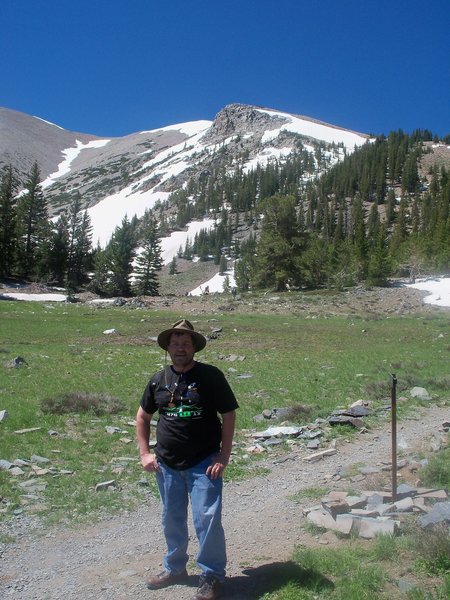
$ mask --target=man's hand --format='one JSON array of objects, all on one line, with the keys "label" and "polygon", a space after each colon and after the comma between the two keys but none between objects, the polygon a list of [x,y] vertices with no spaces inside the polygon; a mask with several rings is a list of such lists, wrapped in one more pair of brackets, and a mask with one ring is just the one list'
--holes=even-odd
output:
[{"label": "man's hand", "polygon": [[144,469],[145,470],[149,472],[155,472],[159,470],[159,465],[155,454],[148,452],[149,453],[142,454],[140,458],[141,458],[141,463]]},{"label": "man's hand", "polygon": [[220,453],[213,457],[212,463],[208,467],[206,471],[206,475],[210,476],[212,479],[216,479],[222,476],[225,469],[228,464],[229,460]]}]

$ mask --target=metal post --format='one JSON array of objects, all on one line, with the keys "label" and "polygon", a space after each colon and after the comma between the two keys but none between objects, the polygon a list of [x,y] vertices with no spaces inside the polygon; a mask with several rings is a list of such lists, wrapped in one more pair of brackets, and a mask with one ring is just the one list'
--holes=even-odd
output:
[{"label": "metal post", "polygon": [[392,448],[392,501],[395,502],[397,495],[397,415],[396,392],[397,379],[395,374],[392,374],[391,403],[391,426]]}]

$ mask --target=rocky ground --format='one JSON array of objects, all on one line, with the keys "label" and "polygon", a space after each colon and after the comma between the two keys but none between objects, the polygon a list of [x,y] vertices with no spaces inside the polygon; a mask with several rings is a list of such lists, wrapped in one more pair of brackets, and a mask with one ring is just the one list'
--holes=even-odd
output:
[{"label": "rocky ground", "polygon": [[[123,299],[125,303],[132,305],[138,303],[155,308],[166,308],[182,314],[210,314],[215,312],[232,311],[247,313],[257,312],[264,313],[285,313],[314,316],[329,315],[364,315],[376,318],[386,315],[419,313],[437,313],[450,310],[432,306],[424,303],[425,292],[405,286],[406,281],[397,281],[389,287],[368,289],[355,287],[341,292],[335,291],[290,292],[238,295],[234,300],[230,294],[214,294],[197,297],[188,296],[181,292],[153,297],[146,297]],[[9,281],[0,281],[0,295],[15,292],[39,294],[58,291],[63,294],[65,290],[56,290],[40,284],[19,285]],[[75,298],[83,303],[99,299],[93,293],[88,292],[76,294]],[[188,285],[192,286],[192,277]]]},{"label": "rocky ground", "polygon": [[[194,559],[196,551],[195,535],[191,536],[190,580],[187,585],[156,591],[148,591],[144,582],[148,574],[160,571],[164,542],[160,528],[158,499],[149,497],[146,505],[135,511],[73,528],[58,527],[36,533],[30,530],[35,521],[17,518],[14,531],[17,541],[0,545],[1,568],[0,577],[0,597],[21,600],[124,600],[138,597],[153,600],[188,600],[193,595],[197,582]],[[334,535],[319,536],[305,531],[304,509],[311,505],[311,500],[292,500],[293,495],[306,488],[320,487],[328,490],[366,490],[389,486],[389,476],[378,473],[357,481],[350,481],[337,475],[354,465],[377,466],[391,459],[391,437],[389,421],[383,421],[378,428],[357,435],[355,441],[338,441],[336,453],[312,464],[302,459],[312,452],[299,445],[288,454],[266,458],[265,465],[270,473],[240,482],[228,482],[224,494],[224,520],[229,552],[229,564],[226,597],[230,600],[247,600],[260,597],[269,590],[274,575],[286,569],[296,545],[338,544],[343,543]],[[311,295],[309,304],[298,296],[269,294],[266,299],[185,298],[176,297],[152,299],[148,302],[172,309],[186,315],[217,310],[252,310],[302,312],[322,314],[372,314],[376,319],[383,315],[443,311],[423,304],[423,293],[407,288],[395,287],[371,292],[355,290],[330,297]],[[443,434],[439,429],[442,422],[450,418],[449,407],[431,405],[410,419],[402,420],[398,426],[398,438],[404,456],[414,458],[429,453]],[[404,468],[398,482],[415,483],[417,475]]]}]

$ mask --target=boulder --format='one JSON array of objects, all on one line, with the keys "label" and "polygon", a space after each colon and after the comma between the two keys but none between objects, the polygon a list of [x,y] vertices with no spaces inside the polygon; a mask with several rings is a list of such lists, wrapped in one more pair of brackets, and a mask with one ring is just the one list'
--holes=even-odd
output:
[{"label": "boulder", "polygon": [[431,397],[425,388],[415,386],[417,387],[413,387],[410,391],[410,396],[413,398],[417,398],[420,400],[431,400]]}]

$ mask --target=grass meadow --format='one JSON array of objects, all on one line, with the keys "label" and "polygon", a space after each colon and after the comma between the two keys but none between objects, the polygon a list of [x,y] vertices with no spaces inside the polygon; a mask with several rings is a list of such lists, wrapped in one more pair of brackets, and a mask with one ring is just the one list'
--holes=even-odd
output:
[{"label": "grass meadow", "polygon": [[[254,417],[269,407],[298,406],[299,424],[305,424],[360,399],[370,400],[375,406],[389,404],[392,372],[398,379],[397,396],[407,395],[412,386],[422,386],[440,403],[448,402],[450,388],[448,314],[380,317],[349,316],[300,316],[293,314],[241,314],[237,311],[180,314],[167,309],[92,306],[85,304],[42,303],[4,301],[0,303],[0,410],[6,410],[9,416],[0,423],[0,458],[11,462],[36,455],[49,459],[35,475],[24,467],[25,476],[14,476],[0,469],[0,520],[9,518],[25,509],[38,514],[46,524],[81,520],[84,515],[103,514],[135,507],[147,493],[156,493],[152,479],[141,471],[132,423],[144,388],[150,376],[164,364],[165,356],[154,340],[158,333],[180,317],[188,317],[199,331],[207,335],[215,328],[222,329],[216,340],[212,339],[197,359],[217,365],[225,372],[240,404],[237,421],[237,430],[255,428]],[[385,597],[372,595],[383,586],[384,568],[373,553],[367,556],[365,548],[355,549],[350,542],[343,559],[332,555],[332,551],[299,549],[293,560],[305,565],[334,581],[332,590],[315,582],[300,591],[294,579],[264,597],[271,600]],[[371,579],[353,593],[349,585],[356,585],[345,566],[347,561],[354,566],[363,562],[369,570]],[[33,475],[47,487],[34,498],[18,485]],[[246,476],[246,462],[237,457],[226,476],[231,479]],[[95,492],[96,484],[114,479],[117,491],[105,494]],[[414,408],[414,400],[399,403],[399,419]],[[20,355],[26,362],[23,366],[9,369],[11,360]],[[444,598],[439,595],[415,596],[410,598]],[[116,428],[109,434],[106,427]],[[116,333],[103,333],[114,328]]]}]

